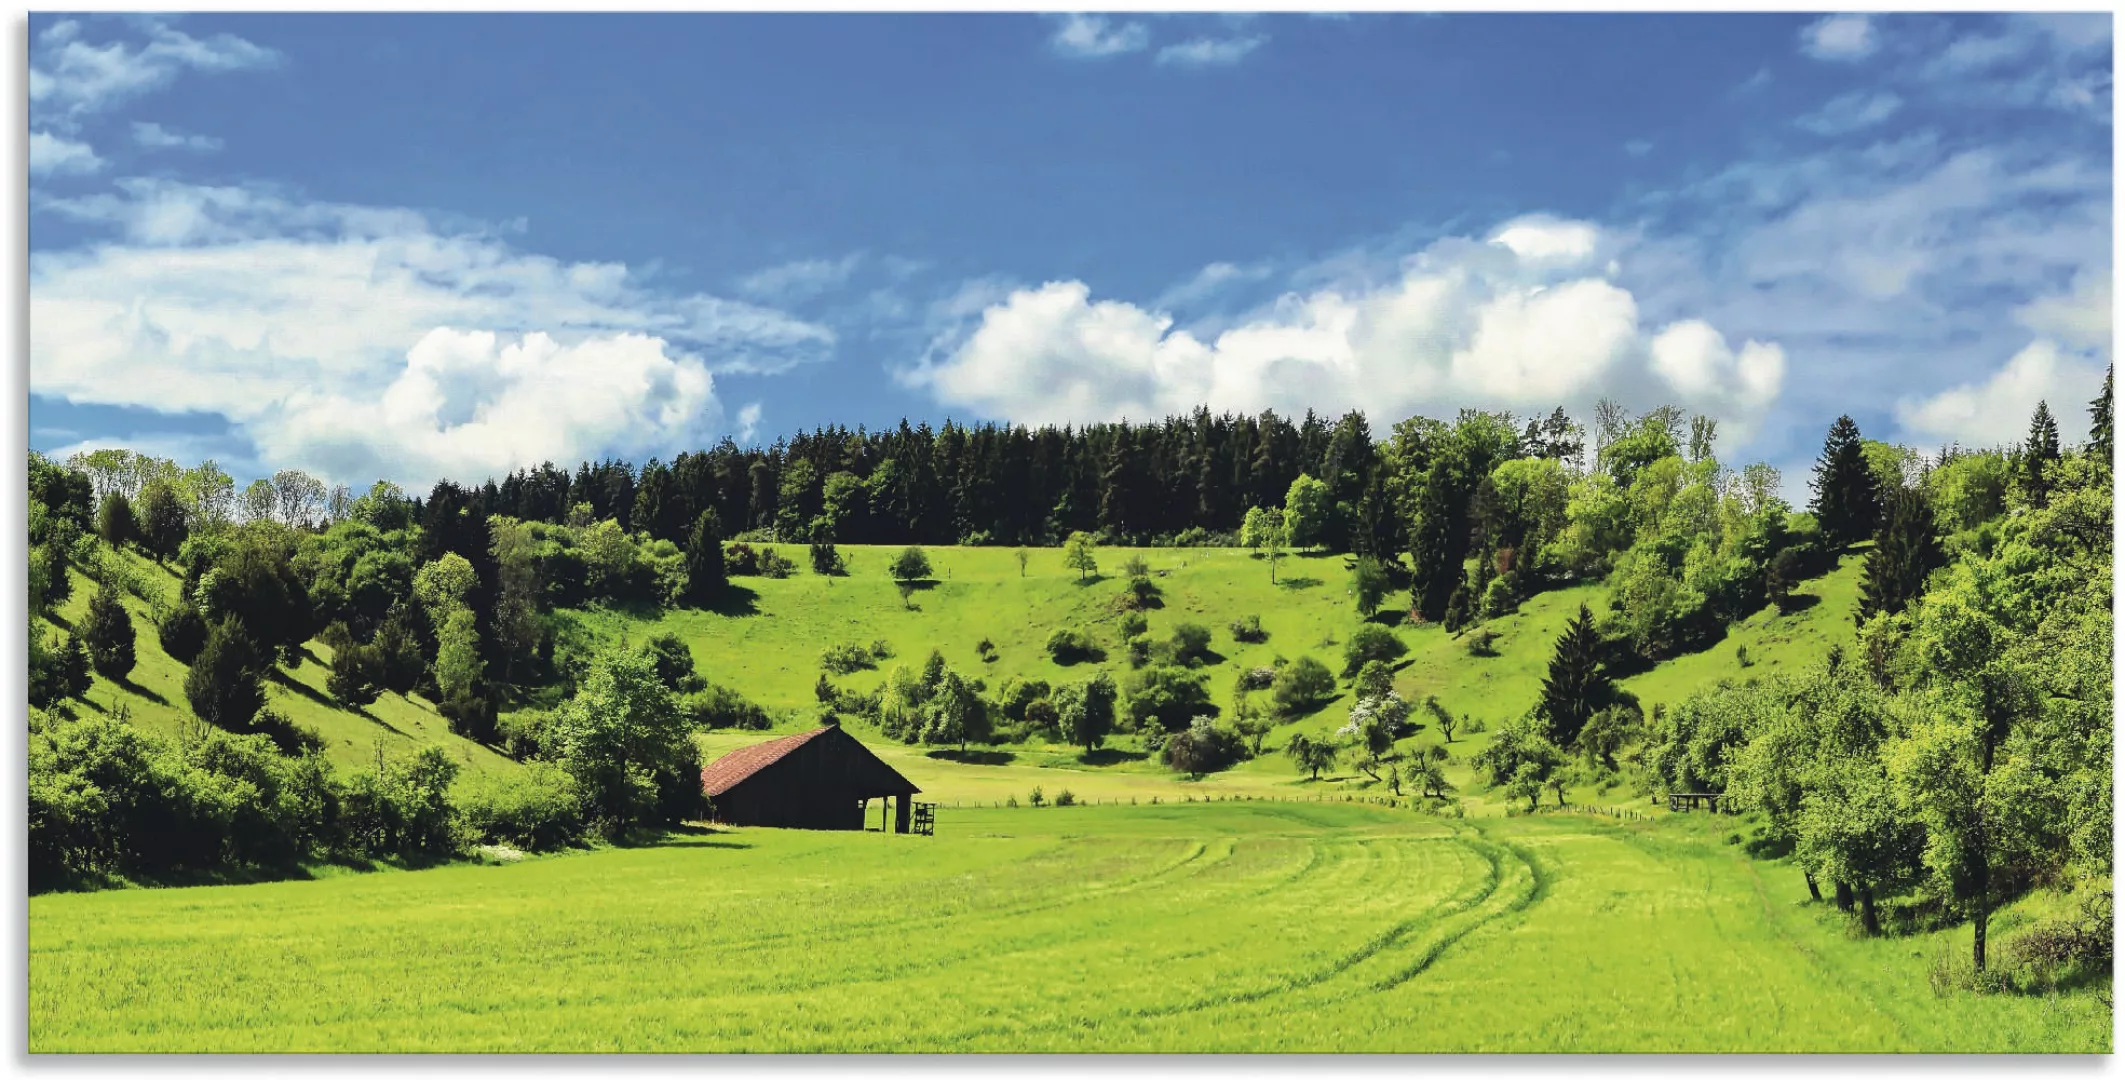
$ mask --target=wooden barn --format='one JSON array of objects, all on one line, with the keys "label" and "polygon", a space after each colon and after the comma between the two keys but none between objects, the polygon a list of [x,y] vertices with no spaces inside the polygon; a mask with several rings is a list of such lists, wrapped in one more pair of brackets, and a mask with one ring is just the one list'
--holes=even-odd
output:
[{"label": "wooden barn", "polygon": [[711,801],[714,820],[730,824],[796,828],[857,830],[863,828],[865,804],[871,799],[895,799],[894,832],[910,832],[912,797],[920,790],[840,727],[831,725],[732,751],[702,769],[703,790]]}]

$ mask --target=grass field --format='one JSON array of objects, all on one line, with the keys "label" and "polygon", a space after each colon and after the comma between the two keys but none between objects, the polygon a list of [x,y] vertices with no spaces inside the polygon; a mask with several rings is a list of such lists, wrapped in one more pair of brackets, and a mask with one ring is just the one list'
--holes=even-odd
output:
[{"label": "grass field", "polygon": [[393,1050],[606,1051],[2109,1051],[2111,1012],[2087,990],[2051,997],[1933,995],[1925,971],[1942,949],[1967,949],[1967,932],[1874,941],[1849,939],[1834,915],[1807,904],[1797,873],[1743,858],[1712,819],[1630,823],[1566,813],[1453,822],[1366,806],[1223,801],[1180,805],[943,811],[937,837],[747,829],[677,837],[665,844],[475,866],[239,886],[39,896],[29,900],[29,1049],[34,1052]]}]

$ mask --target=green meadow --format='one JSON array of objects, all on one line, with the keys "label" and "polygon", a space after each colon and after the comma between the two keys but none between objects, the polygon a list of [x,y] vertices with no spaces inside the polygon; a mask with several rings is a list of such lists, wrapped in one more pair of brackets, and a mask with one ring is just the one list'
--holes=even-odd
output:
[{"label": "green meadow", "polygon": [[2111,1012],[2092,996],[1934,996],[1925,972],[1941,951],[1965,946],[1963,933],[1862,941],[1805,899],[1797,873],[1753,862],[1717,838],[1721,820],[1647,823],[1561,813],[1454,821],[1364,805],[1225,801],[1207,804],[944,811],[937,837],[747,829],[677,835],[656,845],[490,864],[249,885],[32,897],[29,909],[29,1048],[32,1052],[223,1051],[1839,1051],[2108,1052]]}]

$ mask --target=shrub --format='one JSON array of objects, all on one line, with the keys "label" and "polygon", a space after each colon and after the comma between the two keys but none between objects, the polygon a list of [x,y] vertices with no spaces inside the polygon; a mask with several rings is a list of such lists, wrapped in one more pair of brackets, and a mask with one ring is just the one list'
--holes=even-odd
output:
[{"label": "shrub", "polygon": [[1054,801],[1055,807],[1066,807],[1076,805],[1076,799],[1069,789],[1066,788],[1059,792]]},{"label": "shrub", "polygon": [[1492,580],[1485,590],[1482,599],[1482,612],[1487,617],[1498,617],[1512,613],[1518,607],[1518,597],[1514,573],[1506,573]]},{"label": "shrub", "polygon": [[522,772],[506,776],[486,776],[455,788],[453,800],[469,837],[480,843],[503,843],[525,851],[552,851],[575,843],[583,837],[587,825],[573,779],[565,772],[549,763],[534,763]]},{"label": "shrub", "polygon": [[1123,614],[1118,624],[1118,634],[1125,641],[1129,638],[1144,634],[1148,631],[1148,619],[1141,613],[1133,610]]},{"label": "shrub", "polygon": [[825,671],[838,675],[846,675],[856,671],[876,668],[876,658],[870,650],[853,643],[846,643],[828,647],[821,655],[821,666]]},{"label": "shrub", "polygon": [[1466,647],[1470,655],[1481,657],[1493,657],[1498,655],[1494,645],[1500,635],[1486,627],[1480,627],[1470,633]]},{"label": "shrub", "polygon": [[1132,669],[1142,668],[1151,661],[1154,645],[1148,636],[1139,635],[1128,639],[1125,643],[1127,661]]},{"label": "shrub", "polygon": [[824,576],[838,576],[846,574],[846,564],[833,543],[815,542],[810,545],[810,562],[814,573]]},{"label": "shrub", "polygon": [[1023,679],[1014,676],[1003,684],[998,696],[999,711],[1011,722],[1025,722],[1029,720],[1029,709],[1036,702],[1047,699],[1053,693],[1050,684],[1042,679]]},{"label": "shrub", "polygon": [[1272,693],[1276,711],[1286,719],[1297,717],[1317,708],[1335,694],[1335,679],[1326,667],[1310,656],[1302,656],[1279,671],[1272,683]]},{"label": "shrub", "polygon": [[759,552],[748,543],[734,542],[724,549],[724,556],[728,574],[735,576],[757,575],[759,571]]},{"label": "shrub", "polygon": [[1047,652],[1056,663],[1066,666],[1085,661],[1098,659],[1101,654],[1089,636],[1082,631],[1069,628],[1057,628],[1048,638],[1045,647]]},{"label": "shrub", "polygon": [[1201,676],[1178,667],[1152,666],[1135,673],[1129,680],[1126,707],[1127,715],[1139,729],[1154,720],[1168,731],[1185,731],[1196,717],[1216,712]]},{"label": "shrub", "polygon": [[1060,715],[1054,702],[1047,698],[1039,698],[1027,704],[1024,713],[1024,724],[1031,729],[1039,729],[1051,735],[1059,733]]},{"label": "shrub", "polygon": [[1201,775],[1221,770],[1246,759],[1248,753],[1244,740],[1238,733],[1202,719],[1166,740],[1162,753],[1163,761],[1174,770],[1192,775]]},{"label": "shrub", "polygon": [[766,730],[772,727],[772,720],[764,709],[735,690],[712,684],[699,692],[687,695],[680,700],[679,706],[696,728],[735,728],[743,730]]},{"label": "shrub", "polygon": [[235,617],[225,617],[210,628],[205,643],[184,680],[184,693],[194,714],[209,724],[229,730],[241,730],[264,704],[264,693],[259,676],[266,663],[258,654]]},{"label": "shrub", "polygon": [[894,560],[889,567],[890,576],[897,581],[909,582],[928,579],[933,575],[933,568],[922,548],[915,546],[906,547]]},{"label": "shrub", "polygon": [[985,637],[977,644],[976,651],[980,658],[985,662],[995,662],[999,657],[998,650],[991,640]]},{"label": "shrub", "polygon": [[[107,582],[92,596],[81,636],[88,651],[92,667],[97,673],[115,681],[124,681],[136,664],[136,634],[130,618],[117,591]],[[113,501],[122,498],[114,494]]]},{"label": "shrub", "polygon": [[1269,635],[1262,627],[1259,614],[1250,614],[1243,620],[1235,620],[1230,625],[1230,630],[1235,641],[1243,643],[1258,643],[1266,641]]},{"label": "shrub", "polygon": [[1206,662],[1211,655],[1210,645],[1211,633],[1208,628],[1196,623],[1184,622],[1175,626],[1170,639],[1171,657],[1175,663],[1193,667]]},{"label": "shrub", "polygon": [[1239,671],[1236,678],[1236,688],[1241,691],[1251,691],[1269,688],[1273,683],[1277,674],[1277,669],[1267,666],[1259,666],[1251,668],[1244,668]]},{"label": "shrub", "polygon": [[796,564],[772,548],[763,548],[758,552],[758,571],[761,576],[776,579],[787,578],[794,570]]},{"label": "shrub", "polygon": [[1391,663],[1405,655],[1409,649],[1406,644],[1392,629],[1366,622],[1353,631],[1344,649],[1345,665],[1343,675],[1347,678],[1356,674],[1366,662],[1376,660]]},{"label": "shrub", "polygon": [[190,600],[185,599],[172,606],[165,614],[157,627],[158,639],[165,653],[182,663],[188,664],[197,657],[205,642],[207,630],[205,622],[197,608]]},{"label": "shrub", "polygon": [[894,651],[890,643],[886,639],[880,638],[874,640],[869,647],[870,654],[875,661],[882,661],[890,658],[894,655]]},{"label": "shrub", "polygon": [[1041,788],[1037,786],[1033,788],[1029,799],[1030,805],[1037,808],[1046,804],[1046,799]]}]

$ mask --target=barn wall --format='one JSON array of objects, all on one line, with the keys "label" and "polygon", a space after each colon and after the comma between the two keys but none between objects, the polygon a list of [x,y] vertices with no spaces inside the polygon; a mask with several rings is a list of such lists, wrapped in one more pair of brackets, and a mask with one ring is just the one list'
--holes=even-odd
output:
[{"label": "barn wall", "polygon": [[881,763],[850,736],[843,733],[818,738],[756,772],[715,799],[717,819],[731,824],[799,828],[853,830],[864,828],[863,799],[913,791],[913,786]]}]

